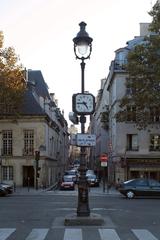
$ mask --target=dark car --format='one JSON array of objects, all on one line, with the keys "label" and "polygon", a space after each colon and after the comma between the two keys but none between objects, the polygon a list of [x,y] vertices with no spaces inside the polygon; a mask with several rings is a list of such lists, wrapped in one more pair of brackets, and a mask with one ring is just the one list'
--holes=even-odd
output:
[{"label": "dark car", "polygon": [[90,187],[98,187],[99,185],[99,181],[96,175],[94,174],[87,174],[89,175],[85,175],[87,176],[87,180],[89,184]]},{"label": "dark car", "polygon": [[7,194],[6,190],[0,185],[0,196],[6,196]]},{"label": "dark car", "polygon": [[0,183],[0,186],[4,188],[7,194],[9,194],[13,193],[13,185],[8,184],[4,183]]},{"label": "dark car", "polygon": [[60,190],[74,190],[75,188],[75,184],[71,175],[65,175],[64,177],[63,175],[62,181],[60,185]]},{"label": "dark car", "polygon": [[137,179],[132,179],[124,182],[120,184],[119,189],[118,187],[119,192],[128,198],[131,199],[137,196],[160,196],[160,183],[157,181],[153,179],[139,178],[135,178]]}]

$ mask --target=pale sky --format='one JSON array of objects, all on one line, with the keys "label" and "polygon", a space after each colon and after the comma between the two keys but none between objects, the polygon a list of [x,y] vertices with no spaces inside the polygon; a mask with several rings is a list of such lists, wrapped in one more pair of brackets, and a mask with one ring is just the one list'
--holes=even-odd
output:
[{"label": "pale sky", "polygon": [[0,29],[4,34],[5,47],[14,46],[16,53],[20,56],[20,60],[25,68],[35,70],[41,70],[45,80],[49,88],[49,92],[54,92],[58,101],[58,106],[62,111],[64,108],[65,117],[69,124],[72,124],[68,119],[68,115],[72,110],[72,95],[81,91],[81,77],[80,60],[76,60],[73,50],[73,39],[79,30],[79,24],[82,20],[87,23],[86,30],[93,39],[93,49],[90,60],[86,60],[85,79],[85,90],[96,96],[100,86],[100,80],[108,76],[110,62],[114,59],[114,50],[125,46],[127,41],[132,39],[136,36],[139,36],[139,22],[150,22],[151,18],[148,13],[157,0],[0,0]]}]

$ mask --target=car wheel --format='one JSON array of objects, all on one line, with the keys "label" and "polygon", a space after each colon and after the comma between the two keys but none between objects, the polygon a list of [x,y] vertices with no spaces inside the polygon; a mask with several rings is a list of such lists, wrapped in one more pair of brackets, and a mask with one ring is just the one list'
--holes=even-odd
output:
[{"label": "car wheel", "polygon": [[133,199],[135,197],[135,193],[131,190],[129,190],[128,192],[127,190],[126,197],[129,199]]}]

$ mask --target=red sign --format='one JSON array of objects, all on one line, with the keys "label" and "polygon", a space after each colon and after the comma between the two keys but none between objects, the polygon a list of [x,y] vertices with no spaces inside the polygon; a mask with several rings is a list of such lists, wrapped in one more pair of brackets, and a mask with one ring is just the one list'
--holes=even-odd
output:
[{"label": "red sign", "polygon": [[100,159],[101,162],[107,162],[108,161],[108,157],[107,154],[101,154]]}]

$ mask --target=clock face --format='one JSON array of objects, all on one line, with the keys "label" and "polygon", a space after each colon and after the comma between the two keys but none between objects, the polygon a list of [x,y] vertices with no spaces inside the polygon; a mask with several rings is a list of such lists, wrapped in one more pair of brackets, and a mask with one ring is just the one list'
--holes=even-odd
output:
[{"label": "clock face", "polygon": [[94,112],[95,100],[93,95],[91,94],[86,94],[78,93],[80,94],[75,94],[74,97],[74,104],[73,102],[75,112],[79,113],[80,114],[92,114]]}]

